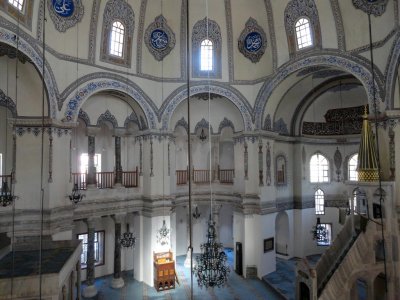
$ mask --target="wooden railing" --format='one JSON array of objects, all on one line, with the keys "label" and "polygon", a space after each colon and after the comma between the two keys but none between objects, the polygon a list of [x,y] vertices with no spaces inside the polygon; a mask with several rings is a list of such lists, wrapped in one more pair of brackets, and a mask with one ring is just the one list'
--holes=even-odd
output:
[{"label": "wooden railing", "polygon": [[[196,169],[192,170],[193,178],[193,182],[199,184],[206,184],[210,182],[210,173],[208,169],[204,170],[194,170]],[[233,184],[234,173],[234,169],[218,169],[217,175],[220,182],[220,183],[229,184]],[[186,170],[176,170],[176,184],[179,185],[184,185],[188,183],[188,171]],[[212,180],[214,180],[215,179],[214,170],[212,173]]]},{"label": "wooden railing", "polygon": [[187,184],[188,180],[188,171],[186,170],[176,170],[176,177],[177,185],[183,185]]},{"label": "wooden railing", "polygon": [[219,169],[219,179],[220,183],[226,183],[233,184],[234,173],[234,169]]},{"label": "wooden railing", "polygon": [[122,172],[122,185],[125,187],[138,187],[138,169],[137,166],[135,171],[128,171]]},{"label": "wooden railing", "polygon": [[196,183],[209,183],[210,181],[210,174],[209,170],[193,170],[193,182]]},{"label": "wooden railing", "polygon": [[[115,180],[116,174],[115,172],[96,172],[96,182],[97,188],[102,189],[113,188],[115,184]],[[122,185],[127,188],[134,187],[138,187],[138,168],[134,171],[122,171]],[[72,180],[74,185],[76,184],[80,190],[87,190],[87,173],[72,173]]]}]

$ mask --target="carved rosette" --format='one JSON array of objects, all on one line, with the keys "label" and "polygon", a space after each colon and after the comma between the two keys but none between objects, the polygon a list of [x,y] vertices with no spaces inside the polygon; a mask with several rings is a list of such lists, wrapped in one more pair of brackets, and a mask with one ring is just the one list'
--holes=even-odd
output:
[{"label": "carved rosette", "polygon": [[266,35],[264,31],[261,26],[259,26],[256,20],[252,18],[249,18],[239,38],[238,45],[239,50],[246,58],[250,59],[253,63],[257,63],[261,58],[265,52],[267,44],[267,40]]},{"label": "carved rosette", "polygon": [[358,9],[360,9],[365,12],[365,13],[374,15],[375,17],[380,16],[385,12],[387,3],[388,3],[388,0],[352,0],[354,6]]},{"label": "carved rosette", "polygon": [[172,30],[167,24],[166,19],[162,15],[158,15],[160,16],[156,17],[154,22],[149,25],[145,32],[145,36],[144,40],[147,47],[156,60],[160,61],[164,59],[164,57],[168,55],[174,47],[176,42],[175,35]]},{"label": "carved rosette", "polygon": [[47,3],[49,14],[54,24],[56,29],[60,32],[64,32],[68,29],[76,24],[81,21],[84,14],[84,7],[81,0],[66,0],[62,1],[56,0],[47,0]]}]

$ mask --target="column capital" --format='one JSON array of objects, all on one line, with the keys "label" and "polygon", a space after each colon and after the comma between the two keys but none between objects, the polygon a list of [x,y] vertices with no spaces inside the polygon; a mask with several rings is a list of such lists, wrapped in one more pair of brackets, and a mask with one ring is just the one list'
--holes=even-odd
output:
[{"label": "column capital", "polygon": [[99,219],[98,217],[90,217],[83,220],[83,221],[87,226],[89,228],[94,228],[96,223]]},{"label": "column capital", "polygon": [[126,215],[128,214],[124,213],[122,214],[114,214],[109,216],[114,220],[115,223],[123,223],[126,219]]}]

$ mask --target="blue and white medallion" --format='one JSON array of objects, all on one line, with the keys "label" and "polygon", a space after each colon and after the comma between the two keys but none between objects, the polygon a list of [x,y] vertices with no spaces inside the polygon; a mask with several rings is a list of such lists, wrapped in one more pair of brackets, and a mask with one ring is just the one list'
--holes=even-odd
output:
[{"label": "blue and white medallion", "polygon": [[56,29],[61,32],[65,32],[68,28],[73,27],[76,23],[80,22],[83,16],[84,12],[84,8],[81,0],[47,0],[49,14],[53,22]]},{"label": "blue and white medallion", "polygon": [[251,32],[246,36],[245,41],[245,49],[250,52],[256,52],[262,47],[263,43],[263,41],[260,33],[258,32]]},{"label": "blue and white medallion", "polygon": [[149,25],[145,32],[144,40],[147,47],[156,60],[160,61],[171,52],[175,45],[175,36],[173,32],[169,26],[168,27],[167,21],[161,14]]},{"label": "blue and white medallion", "polygon": [[168,36],[165,31],[164,31],[160,29],[156,29],[152,31],[151,36],[151,44],[154,49],[160,50],[165,49],[168,45],[169,40]]},{"label": "blue and white medallion", "polygon": [[63,17],[69,17],[73,14],[75,7],[73,0],[52,0],[52,3],[54,11],[60,16]]},{"label": "blue and white medallion", "polygon": [[246,22],[246,26],[243,30],[239,38],[238,45],[239,50],[246,58],[250,59],[253,63],[257,63],[263,55],[265,51],[267,42],[265,33],[261,26],[259,26],[256,20],[252,18],[248,18],[250,19]]}]

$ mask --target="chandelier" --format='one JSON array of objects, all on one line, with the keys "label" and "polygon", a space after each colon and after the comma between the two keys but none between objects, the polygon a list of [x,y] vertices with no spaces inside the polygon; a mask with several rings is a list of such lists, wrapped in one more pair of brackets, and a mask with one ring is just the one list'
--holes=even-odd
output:
[{"label": "chandelier", "polygon": [[325,226],[323,226],[320,222],[320,218],[317,218],[317,222],[312,231],[311,232],[313,235],[313,240],[315,240],[318,242],[325,241],[328,237],[328,231]]},{"label": "chandelier", "polygon": [[205,135],[204,128],[202,128],[201,133],[199,137],[201,141],[203,141],[207,139],[207,136]]},{"label": "chandelier", "polygon": [[198,219],[201,215],[201,213],[199,211],[197,206],[196,205],[195,210],[192,215],[194,219]]},{"label": "chandelier", "polygon": [[196,258],[197,265],[192,269],[198,281],[198,285],[205,288],[212,287],[219,287],[224,286],[227,281],[227,276],[230,271],[229,267],[227,263],[227,256],[223,250],[222,243],[218,243],[216,240],[215,226],[215,222],[210,219],[208,225],[207,242],[200,245],[202,253],[198,256]]},{"label": "chandelier", "polygon": [[136,238],[133,233],[129,231],[129,224],[127,224],[127,231],[121,235],[120,239],[119,237],[119,242],[122,247],[127,248],[134,248],[136,243]]},{"label": "chandelier", "polygon": [[8,183],[7,181],[3,181],[2,186],[0,192],[0,202],[1,206],[5,207],[11,204],[16,197],[13,195],[9,187],[8,188]]},{"label": "chandelier", "polygon": [[163,223],[162,227],[158,230],[157,231],[157,243],[161,244],[162,246],[170,244],[169,243],[168,238],[169,240],[169,234],[170,230],[168,229],[166,225],[166,221],[164,220],[163,219]]},{"label": "chandelier", "polygon": [[72,193],[73,194],[69,195],[69,199],[75,204],[79,203],[85,196],[84,194],[81,194],[79,187],[78,189],[78,184],[75,183],[73,189],[72,188]]}]

